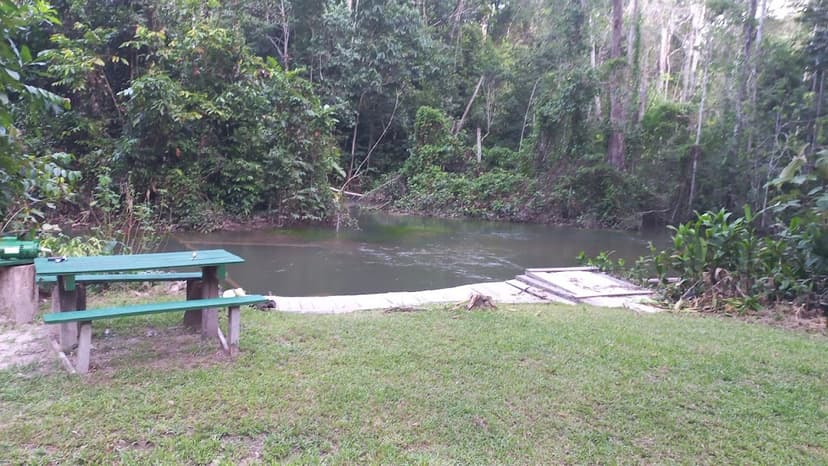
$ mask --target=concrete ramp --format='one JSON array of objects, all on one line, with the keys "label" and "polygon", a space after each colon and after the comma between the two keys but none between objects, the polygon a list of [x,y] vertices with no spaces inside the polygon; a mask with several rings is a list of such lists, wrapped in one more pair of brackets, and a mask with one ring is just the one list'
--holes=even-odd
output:
[{"label": "concrete ramp", "polygon": [[411,292],[393,292],[377,294],[346,295],[310,297],[297,297],[269,296],[275,302],[277,310],[289,312],[314,313],[345,313],[360,310],[383,309],[389,309],[401,307],[413,307],[432,304],[451,303],[460,303],[468,301],[472,295],[476,293],[491,297],[496,304],[519,303],[541,303],[547,300],[523,291],[504,282],[474,284],[442,289]]},{"label": "concrete ramp", "polygon": [[303,297],[270,296],[279,311],[307,313],[345,313],[361,310],[403,308],[446,303],[462,303],[467,301],[475,294],[488,296],[497,304],[543,303],[550,302],[573,305],[579,303],[605,307],[625,307],[641,312],[656,312],[661,310],[648,304],[651,291],[602,273],[593,267],[529,269],[514,280],[502,282],[481,283],[441,289],[410,292],[394,292],[373,294]]},{"label": "concrete ramp", "polygon": [[616,278],[601,272],[596,267],[569,267],[565,268],[540,268],[526,269],[525,273],[516,277],[517,281],[535,289],[539,289],[574,303],[583,303],[603,307],[625,307],[641,312],[657,312],[662,310],[650,304],[653,291]]}]

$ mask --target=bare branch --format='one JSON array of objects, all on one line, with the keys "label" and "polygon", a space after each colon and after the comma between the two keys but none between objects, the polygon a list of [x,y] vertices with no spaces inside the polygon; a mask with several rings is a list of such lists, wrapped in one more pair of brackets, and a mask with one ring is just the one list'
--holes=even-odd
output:
[{"label": "bare branch", "polygon": [[361,176],[364,167],[368,162],[372,154],[384,138],[393,122],[400,102],[401,92],[398,91],[395,98],[395,103],[391,114],[388,121],[380,135],[369,150],[365,157],[355,170],[350,173],[348,177],[339,190],[344,191],[351,182]]},{"label": "bare branch", "polygon": [[459,121],[456,126],[454,132],[455,135],[459,134],[465,122],[465,120],[478,93],[480,88],[484,81],[484,75],[481,76],[469,101],[460,120]]}]

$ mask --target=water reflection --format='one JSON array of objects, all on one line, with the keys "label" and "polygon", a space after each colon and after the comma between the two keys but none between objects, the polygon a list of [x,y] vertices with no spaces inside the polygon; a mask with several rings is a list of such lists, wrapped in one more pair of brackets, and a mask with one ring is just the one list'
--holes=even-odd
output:
[{"label": "water reflection", "polygon": [[575,257],[581,250],[593,256],[603,250],[615,250],[614,256],[632,260],[646,251],[648,240],[660,243],[666,240],[665,232],[646,234],[532,225],[385,215],[386,214],[360,215],[360,231],[337,232],[320,228],[267,230],[243,232],[189,233],[177,235],[168,247],[176,249],[187,248],[201,249],[224,248],[247,259],[245,264],[230,267],[230,277],[250,292],[270,292],[280,295],[325,295],[417,290],[446,287],[476,282],[509,279],[526,268],[576,265]]}]

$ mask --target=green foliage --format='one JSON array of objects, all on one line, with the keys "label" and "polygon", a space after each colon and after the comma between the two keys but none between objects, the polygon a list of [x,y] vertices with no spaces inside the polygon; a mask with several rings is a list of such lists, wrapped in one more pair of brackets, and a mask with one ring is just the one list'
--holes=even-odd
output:
[{"label": "green foliage", "polygon": [[446,144],[449,140],[451,136],[450,131],[450,124],[445,114],[441,111],[437,109],[429,107],[420,107],[417,111],[415,120],[414,131],[414,145],[417,146]]},{"label": "green foliage", "polygon": [[620,273],[625,269],[626,261],[622,258],[614,259],[611,257],[615,251],[601,251],[596,257],[590,257],[586,256],[585,252],[582,251],[575,257],[579,264],[598,268],[601,272],[616,273]]},{"label": "green foliage", "polygon": [[[697,214],[696,219],[672,228],[672,246],[667,250],[657,251],[651,245],[651,254],[640,259],[627,274],[640,278],[656,275],[666,297],[675,301],[693,300],[698,307],[745,312],[756,310],[763,305],[780,301],[796,301],[808,307],[824,307],[828,293],[828,194],[824,191],[828,180],[828,151],[819,151],[811,165],[804,149],[799,156],[793,158],[770,185],[780,192],[767,212],[757,215],[746,205],[743,216],[736,218],[724,209]],[[580,261],[618,272],[608,255],[603,254],[595,259],[580,257]],[[763,216],[776,213],[777,222],[772,229],[761,234],[756,228]],[[678,282],[668,282],[667,277],[678,276]]]},{"label": "green foliage", "polygon": [[626,226],[636,224],[637,213],[646,209],[651,202],[652,196],[644,185],[636,178],[618,171],[608,165],[601,163],[596,165],[577,168],[573,174],[562,176],[555,180],[555,185],[547,202],[549,207],[559,214],[561,218],[590,226],[595,225]]},{"label": "green foliage", "polygon": [[513,171],[526,171],[528,165],[525,157],[509,148],[497,146],[484,149],[482,158],[485,168],[489,170],[497,168]]},{"label": "green foliage", "polygon": [[42,88],[27,83],[33,65],[38,65],[29,47],[19,41],[31,29],[50,23],[55,24],[59,22],[49,2],[44,0],[26,0],[22,1],[0,0],[0,53],[0,145],[0,169],[9,162],[5,160],[12,139],[17,136],[13,124],[13,115],[10,107],[21,100],[27,100],[32,104],[51,107],[55,110],[68,107],[68,101]]},{"label": "green foliage", "polygon": [[111,175],[111,170],[104,168],[97,175],[97,180],[88,209],[82,214],[93,225],[89,231],[70,235],[64,234],[57,225],[46,224],[41,227],[38,237],[42,245],[51,250],[54,255],[76,256],[120,254],[139,254],[156,250],[169,230],[158,216],[156,207],[147,200],[141,200],[129,180],[116,185]]},{"label": "green foliage", "polygon": [[494,170],[476,176],[444,172],[434,165],[410,178],[408,184],[409,193],[396,203],[398,207],[423,212],[437,212],[445,215],[507,220],[523,220],[528,216],[527,203],[533,191],[533,184],[530,179],[521,175],[501,170]]},{"label": "green foliage", "polygon": [[[809,260],[816,253],[814,240],[796,217],[773,236],[758,235],[755,226],[757,217],[745,206],[744,216],[733,219],[731,213],[723,210],[698,214],[696,219],[673,228],[671,249],[651,254],[640,261],[636,267],[655,273],[665,285],[665,295],[674,300],[696,300],[700,306],[718,310],[732,308],[743,312],[757,307],[759,303],[764,304],[781,300],[798,300],[807,305],[813,306],[821,303],[826,291],[828,269],[823,256],[819,261]],[[681,278],[677,283],[667,284],[666,278],[673,274]]]},{"label": "green foliage", "polygon": [[410,156],[405,162],[400,172],[407,177],[412,178],[429,171],[434,167],[441,170],[460,171],[464,168],[463,149],[459,140],[451,134],[449,120],[442,111],[429,107],[420,107],[417,112],[415,123],[414,141]]},{"label": "green foliage", "polygon": [[535,142],[534,150],[536,167],[542,169],[554,167],[556,161],[566,161],[591,152],[591,126],[587,118],[588,110],[598,89],[595,77],[590,69],[575,68],[555,73],[549,73],[545,78],[547,90],[540,96],[536,111],[537,124],[534,128],[533,138]]},{"label": "green foliage", "polygon": [[23,135],[14,121],[16,115],[43,115],[45,110],[56,112],[69,107],[68,101],[33,83],[33,69],[40,64],[26,43],[22,42],[32,30],[58,22],[55,12],[46,0],[13,1],[9,0],[0,0],[0,231],[24,231],[33,228],[36,222],[44,217],[44,208],[53,207],[56,201],[69,194],[71,182],[76,179],[76,173],[66,169],[64,163],[70,157],[60,151],[40,157],[30,154],[24,140]]},{"label": "green foliage", "polygon": [[47,209],[54,209],[57,203],[69,198],[74,194],[76,184],[80,177],[79,172],[67,168],[72,158],[68,153],[55,153],[40,157],[27,154],[18,154],[15,159],[17,171],[11,174],[0,172],[0,182],[2,182],[6,202],[0,203],[0,232],[25,232],[34,230],[40,222],[44,220],[47,214]]},{"label": "green foliage", "polygon": [[[5,218],[23,194],[20,178],[29,169],[22,154],[72,153],[76,160],[63,168],[84,174],[76,204],[59,206],[66,215],[85,213],[102,167],[110,168],[114,186],[127,182],[167,220],[189,228],[212,229],[225,217],[264,213],[277,221],[319,221],[331,217],[333,204],[327,183],[354,176],[347,188],[358,191],[396,174],[404,182],[435,168],[470,182],[498,169],[530,178],[537,191],[525,199],[530,218],[609,226],[633,227],[641,210],[660,222],[688,220],[694,210],[733,209],[745,203],[760,211],[773,194],[765,186],[803,143],[812,156],[826,141],[824,78],[826,60],[825,1],[806,1],[798,21],[769,18],[761,41],[754,41],[747,61],[742,36],[756,27],[743,5],[722,1],[710,3],[700,19],[694,6],[680,2],[640,6],[639,16],[623,19],[630,32],[627,57],[607,60],[610,39],[606,5],[555,0],[512,2],[431,2],[302,0],[222,2],[185,0],[125,2],[56,1],[57,13],[43,0],[0,0],[0,209]],[[609,89],[624,99],[627,167],[623,176],[595,170],[607,147]],[[663,8],[678,19],[673,40],[660,44],[655,10]],[[56,118],[44,118],[43,109],[66,105],[52,91],[71,97],[74,109]],[[476,129],[480,128],[483,164],[475,164]],[[666,45],[670,67],[654,58]],[[700,141],[695,142],[696,123],[701,123]],[[778,213],[788,223],[793,211]],[[765,213],[765,225],[778,220]],[[454,130],[463,117],[463,131]]]},{"label": "green foliage", "polygon": [[[126,122],[117,160],[120,178],[129,173],[139,190],[150,192],[162,207],[170,207],[175,219],[194,227],[209,230],[219,212],[242,217],[265,209],[284,221],[322,221],[329,215],[331,204],[326,175],[334,171],[337,152],[330,135],[333,122],[329,113],[314,96],[308,83],[295,74],[284,72],[274,60],[262,60],[252,55],[237,32],[215,26],[208,21],[195,24],[182,35],[156,35],[150,38],[155,46],[147,73],[133,80],[130,86],[118,94],[126,100],[124,117]],[[130,47],[146,47],[148,32],[142,30]],[[159,189],[167,183],[177,191]]]},{"label": "green foliage", "polygon": [[643,157],[656,159],[664,157],[660,155],[664,149],[679,150],[689,142],[689,129],[691,109],[689,105],[667,101],[651,104],[643,115],[641,123],[641,138],[643,145]]},{"label": "green foliage", "polygon": [[41,247],[49,251],[54,255],[59,256],[80,256],[103,255],[113,254],[118,243],[113,240],[106,240],[94,235],[76,235],[70,236],[65,234],[57,225],[47,224],[43,224],[39,233],[38,238]]}]

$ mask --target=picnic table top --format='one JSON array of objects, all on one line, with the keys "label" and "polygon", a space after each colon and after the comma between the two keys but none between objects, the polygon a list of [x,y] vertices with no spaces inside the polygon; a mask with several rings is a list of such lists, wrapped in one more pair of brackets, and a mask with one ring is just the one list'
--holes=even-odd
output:
[{"label": "picnic table top", "polygon": [[61,262],[51,261],[47,258],[36,258],[34,262],[37,275],[72,275],[84,273],[130,272],[129,271],[216,266],[245,262],[242,258],[222,249],[204,250],[145,254],[102,256],[90,256],[68,257]]}]

